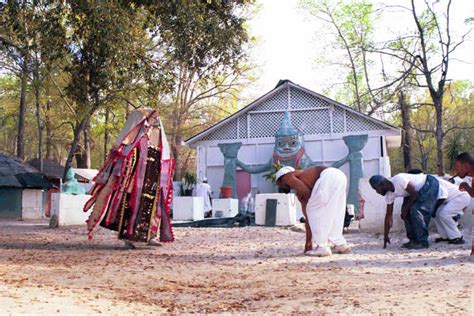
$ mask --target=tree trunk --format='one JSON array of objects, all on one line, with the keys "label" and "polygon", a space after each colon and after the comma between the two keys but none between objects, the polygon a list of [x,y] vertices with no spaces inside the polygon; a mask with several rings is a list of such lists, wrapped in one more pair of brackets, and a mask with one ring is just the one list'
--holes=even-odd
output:
[{"label": "tree trunk", "polygon": [[84,131],[84,154],[85,164],[85,168],[90,169],[91,167],[91,128],[90,119],[88,119],[85,126]]},{"label": "tree trunk", "polygon": [[126,119],[127,119],[129,115],[134,109],[132,105],[128,103],[127,102],[126,109]]},{"label": "tree trunk", "polygon": [[173,136],[174,140],[172,143],[171,149],[175,163],[174,179],[177,181],[181,180],[182,175],[183,173],[183,169],[182,160],[180,156],[181,146],[181,137],[182,136],[178,135]]},{"label": "tree trunk", "polygon": [[105,118],[104,137],[103,158],[104,164],[107,159],[108,150],[109,138],[109,131],[108,127],[109,123],[110,110],[111,109],[107,108],[105,110]]},{"label": "tree trunk", "polygon": [[423,146],[420,145],[420,150],[421,162],[421,166],[422,170],[427,170],[428,168],[428,164],[429,158],[428,154],[426,150]]},{"label": "tree trunk", "polygon": [[436,132],[437,154],[437,171],[440,176],[444,175],[444,166],[443,147],[444,137],[443,126],[442,99],[438,97],[434,100],[436,111]]},{"label": "tree trunk", "polygon": [[77,168],[84,168],[89,169],[90,167],[90,141],[91,143],[90,136],[90,122],[91,121],[87,120],[82,131],[82,138],[80,135],[79,139],[80,138],[79,142],[80,144],[82,140],[82,145],[78,145],[76,149],[76,151],[74,155],[76,159],[76,162]]},{"label": "tree trunk", "polygon": [[404,132],[403,139],[403,150],[404,170],[407,171],[413,169],[412,162],[411,148],[412,140],[412,131],[410,123],[410,115],[411,115],[409,106],[406,101],[406,97],[403,91],[400,91],[399,96],[399,105],[401,110],[402,124],[402,128]]},{"label": "tree trunk", "polygon": [[40,97],[39,77],[37,65],[35,66],[34,75],[34,89],[35,99],[36,111],[38,131],[38,149],[39,169],[42,174],[43,172],[43,128],[41,120]]},{"label": "tree trunk", "polygon": [[21,82],[20,98],[19,111],[18,130],[17,141],[16,156],[24,160],[25,156],[24,148],[25,146],[25,123],[26,109],[27,105],[26,102],[26,98],[28,74],[28,66],[29,60],[28,55],[25,54],[22,67]]},{"label": "tree trunk", "polygon": [[52,137],[52,131],[50,115],[51,103],[52,102],[48,99],[46,103],[45,120],[46,141],[46,159],[51,160],[53,159]]},{"label": "tree trunk", "polygon": [[80,142],[81,136],[87,122],[87,118],[81,121],[81,122],[77,124],[74,130],[74,136],[72,144],[66,161],[63,176],[63,180],[65,181],[66,180],[66,176],[67,170],[71,167],[72,163],[72,161],[76,153],[79,142]]},{"label": "tree trunk", "polygon": [[85,153],[83,146],[83,136],[80,136],[79,142],[75,153],[74,152],[74,157],[76,161],[76,167],[79,168],[86,168],[86,164]]}]

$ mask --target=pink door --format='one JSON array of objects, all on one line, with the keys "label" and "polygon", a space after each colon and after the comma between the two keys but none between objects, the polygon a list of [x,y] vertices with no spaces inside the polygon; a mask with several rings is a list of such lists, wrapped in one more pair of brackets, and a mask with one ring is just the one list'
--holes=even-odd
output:
[{"label": "pink door", "polygon": [[251,179],[250,175],[247,171],[241,170],[237,170],[236,178],[237,186],[237,195],[239,200],[245,197],[251,190]]}]

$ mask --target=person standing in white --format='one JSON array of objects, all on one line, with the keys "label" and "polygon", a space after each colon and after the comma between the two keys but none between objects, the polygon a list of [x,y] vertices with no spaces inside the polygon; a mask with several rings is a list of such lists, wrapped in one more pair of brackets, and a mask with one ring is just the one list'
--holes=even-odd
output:
[{"label": "person standing in white", "polygon": [[[279,188],[289,193],[291,189],[294,189],[298,198],[302,205],[302,210],[306,219],[305,223],[306,229],[306,239],[304,252],[308,255],[321,257],[331,255],[333,252],[341,254],[349,253],[351,249],[347,244],[345,239],[342,235],[346,206],[346,195],[347,179],[343,172],[338,169],[317,166],[303,170],[296,170],[291,167],[287,166],[280,169],[276,175],[276,182]],[[316,246],[313,250],[313,240]],[[332,251],[330,246],[333,246]]]},{"label": "person standing in white", "polygon": [[463,209],[470,204],[470,195],[466,192],[460,191],[457,186],[443,179],[439,179],[440,187],[440,191],[438,198],[443,200],[442,203],[436,211],[434,219],[438,233],[441,236],[434,241],[439,242],[445,241],[451,244],[463,244],[464,240],[462,235],[457,226],[457,222],[452,218],[458,215],[463,215]]},{"label": "person standing in white", "polygon": [[203,183],[198,184],[196,188],[196,196],[201,197],[203,198],[204,204],[204,211],[205,217],[210,217],[210,213],[212,208],[211,203],[211,197],[212,193],[210,185],[208,183],[208,179],[204,178],[202,182]]}]

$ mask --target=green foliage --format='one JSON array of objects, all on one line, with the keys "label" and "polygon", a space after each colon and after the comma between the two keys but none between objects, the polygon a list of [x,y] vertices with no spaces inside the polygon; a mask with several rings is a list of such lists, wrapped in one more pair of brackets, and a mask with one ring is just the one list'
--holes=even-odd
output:
[{"label": "green foliage", "polygon": [[183,196],[190,196],[192,195],[192,191],[195,186],[197,182],[197,178],[195,174],[189,172],[185,172],[182,179],[180,183],[180,195]]},{"label": "green foliage", "polygon": [[[40,105],[50,158],[64,162],[68,150],[70,159],[75,152],[71,145],[77,145],[79,153],[84,150],[86,141],[82,133],[90,122],[93,167],[99,167],[102,162],[105,148],[103,134],[110,133],[109,142],[115,137],[122,125],[128,112],[135,107],[147,106],[158,108],[177,159],[183,159],[185,166],[193,161],[192,154],[186,152],[182,156],[179,148],[183,138],[195,133],[236,110],[236,102],[243,78],[247,79],[246,51],[248,40],[245,11],[253,0],[205,1],[174,0],[147,2],[85,2],[81,1],[47,2],[10,1],[0,3],[0,59],[2,91],[8,91],[8,102],[1,102],[0,122],[2,127],[1,149],[13,153],[15,148],[14,136],[18,118],[13,114],[17,114],[19,79],[25,56],[35,56],[40,75],[36,81],[28,80],[27,107],[31,107],[34,97],[31,92],[33,86],[41,88]],[[28,110],[26,116],[26,157],[32,159],[36,154],[38,136],[34,129],[36,124],[34,114]],[[11,86],[5,82],[10,73],[17,76]],[[106,127],[104,116],[107,109],[111,119]],[[32,64],[27,70],[30,77],[33,69]]]},{"label": "green foliage", "polygon": [[263,177],[267,180],[274,184],[276,184],[276,173],[283,167],[284,167],[283,165],[276,163],[278,164],[272,164],[272,165],[271,169],[269,173],[264,175]]},{"label": "green foliage", "polygon": [[[448,161],[447,171],[451,171],[454,157],[460,152],[469,151],[474,151],[474,139],[472,136],[474,129],[474,105],[474,83],[471,81],[454,81],[448,85],[444,96],[443,105],[443,114],[446,118],[443,125],[443,129],[446,133],[445,137],[444,156]],[[436,115],[434,107],[430,106],[422,106],[412,111],[411,120],[414,127],[413,140],[412,146],[414,162],[414,168],[419,168],[426,172],[437,173],[436,142],[434,132],[436,128]],[[401,151],[395,149],[390,152],[392,169],[393,173],[399,172],[403,172],[403,162],[401,158]],[[425,95],[424,97],[413,100],[420,103],[431,101],[429,95]],[[394,117],[395,124],[400,117]]]},{"label": "green foliage", "polygon": [[333,31],[334,42],[332,43],[335,49],[344,54],[344,60],[335,62],[331,55],[326,62],[332,65],[336,64],[341,66],[340,73],[343,74],[344,82],[339,89],[333,92],[335,99],[343,103],[350,105],[363,112],[371,114],[382,104],[381,97],[372,91],[369,81],[373,75],[370,71],[373,69],[373,56],[370,56],[368,52],[374,45],[373,40],[375,23],[380,19],[380,14],[374,10],[372,3],[366,0],[340,1],[325,0],[321,1],[311,0],[301,0],[300,3],[306,10],[327,24]]}]

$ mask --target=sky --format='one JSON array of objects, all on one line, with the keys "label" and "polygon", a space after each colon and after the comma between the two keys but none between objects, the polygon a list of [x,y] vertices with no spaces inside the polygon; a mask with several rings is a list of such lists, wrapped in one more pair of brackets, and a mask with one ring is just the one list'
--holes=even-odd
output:
[{"label": "sky", "polygon": [[[336,82],[341,82],[344,74],[341,70],[321,60],[320,56],[330,56],[336,59],[344,58],[342,51],[335,51],[328,43],[331,39],[331,28],[298,6],[298,0],[257,0],[259,8],[249,22],[249,33],[256,38],[257,42],[251,52],[252,59],[258,66],[256,76],[257,80],[247,93],[257,97],[274,88],[279,79],[289,79],[294,82],[317,92],[322,92]],[[474,50],[472,37],[456,50],[454,57],[465,62],[452,60],[448,74],[451,79],[469,79],[474,80]],[[398,13],[393,10],[384,10],[383,17],[375,34],[376,38],[385,38],[393,36],[397,31],[410,26],[414,23],[410,15]],[[474,0],[454,0],[452,6],[452,28],[455,35],[467,29],[463,21],[468,16],[474,16]],[[373,1],[375,6],[399,4],[410,5],[408,0],[393,0],[391,1]]]}]

